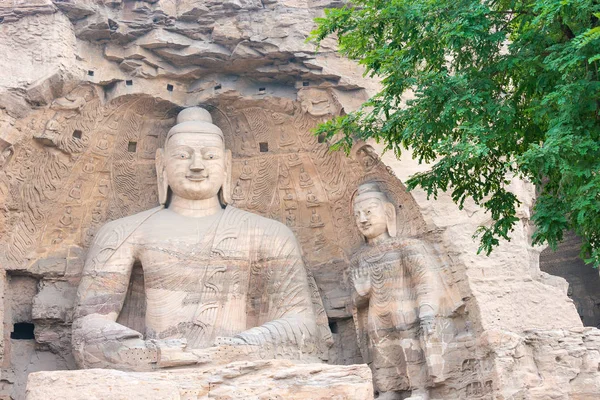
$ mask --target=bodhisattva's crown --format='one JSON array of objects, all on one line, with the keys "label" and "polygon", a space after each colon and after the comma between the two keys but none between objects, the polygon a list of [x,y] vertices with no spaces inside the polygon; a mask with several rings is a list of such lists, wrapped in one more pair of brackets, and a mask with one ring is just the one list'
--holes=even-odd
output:
[{"label": "bodhisattva's crown", "polygon": [[359,200],[363,200],[369,198],[377,198],[385,202],[390,202],[390,201],[386,194],[382,192],[377,183],[373,182],[368,182],[360,185],[357,189],[354,198],[355,201]]},{"label": "bodhisattva's crown", "polygon": [[224,141],[224,135],[220,128],[212,123],[212,118],[209,112],[203,108],[199,107],[189,107],[180,112],[177,117],[177,124],[168,132],[166,142],[174,135],[178,133],[212,134],[217,135]]}]

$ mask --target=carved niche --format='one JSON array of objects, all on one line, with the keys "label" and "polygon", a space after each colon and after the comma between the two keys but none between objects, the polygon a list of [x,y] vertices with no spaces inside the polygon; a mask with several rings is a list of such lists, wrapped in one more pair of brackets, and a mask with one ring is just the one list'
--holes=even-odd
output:
[{"label": "carved niche", "polygon": [[[53,264],[52,274],[76,285],[80,275],[84,257],[97,229],[108,221],[134,214],[158,205],[154,156],[156,149],[162,145],[180,107],[170,102],[139,94],[122,96],[105,103],[100,88],[83,84],[45,108],[18,122],[21,130],[28,133],[26,138],[12,146],[0,178],[4,207],[0,209],[3,240],[0,246],[0,261],[7,270],[33,271],[44,279],[47,273],[43,260],[63,260]],[[227,146],[233,152],[232,197],[235,206],[279,221],[290,227],[298,239],[310,273],[314,276],[327,313],[318,317],[340,322],[343,331],[338,336],[355,341],[349,308],[351,287],[347,271],[351,256],[362,240],[353,220],[351,200],[352,193],[359,184],[374,177],[387,182],[391,197],[398,206],[399,235],[411,236],[423,233],[425,224],[415,202],[398,179],[390,173],[370,147],[365,145],[356,146],[350,158],[342,152],[331,152],[328,143],[311,133],[318,123],[339,113],[341,109],[334,96],[325,90],[311,89],[304,94],[302,88],[297,101],[282,98],[248,99],[242,97],[215,99],[204,105],[213,115],[214,123],[223,130]],[[134,270],[128,295],[119,322],[139,331],[144,320],[143,274],[140,268]],[[361,362],[357,346],[356,350],[346,358],[347,362]]]}]

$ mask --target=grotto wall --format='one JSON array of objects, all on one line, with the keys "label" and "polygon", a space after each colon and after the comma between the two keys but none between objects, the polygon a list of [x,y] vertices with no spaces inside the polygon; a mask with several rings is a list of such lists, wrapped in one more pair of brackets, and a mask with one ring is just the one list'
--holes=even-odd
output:
[{"label": "grotto wall", "polygon": [[[87,250],[102,224],[158,206],[154,158],[181,109],[202,104],[222,131],[233,156],[231,196],[236,207],[285,223],[298,238],[308,271],[314,276],[334,342],[325,361],[332,365],[363,364],[352,313],[350,260],[363,240],[352,215],[352,194],[361,183],[376,180],[397,207],[398,235],[427,242],[428,251],[455,303],[439,333],[439,353],[443,361],[441,372],[429,383],[431,398],[484,399],[588,399],[600,397],[600,331],[582,325],[565,280],[539,271],[539,250],[529,243],[529,212],[534,200],[533,187],[516,179],[511,186],[523,202],[519,224],[510,242],[504,243],[489,257],[476,254],[477,244],[471,237],[477,226],[488,222],[490,217],[470,203],[461,211],[446,194],[434,201],[418,190],[407,193],[402,181],[423,168],[408,156],[398,161],[374,143],[358,143],[350,156],[329,151],[328,143],[310,133],[319,122],[354,109],[379,89],[377,81],[364,77],[360,67],[336,54],[334,41],[325,41],[318,50],[305,40],[324,8],[342,6],[342,1],[310,0],[163,0],[153,1],[51,0],[0,1],[0,156],[0,257],[3,324],[1,344],[0,398],[24,399],[27,376],[32,372],[76,369],[71,347],[71,327],[75,298]],[[143,308],[143,272],[135,269],[120,321],[132,328],[144,323],[137,311]],[[50,375],[31,375],[41,386]],[[35,382],[29,394],[35,396]]]}]

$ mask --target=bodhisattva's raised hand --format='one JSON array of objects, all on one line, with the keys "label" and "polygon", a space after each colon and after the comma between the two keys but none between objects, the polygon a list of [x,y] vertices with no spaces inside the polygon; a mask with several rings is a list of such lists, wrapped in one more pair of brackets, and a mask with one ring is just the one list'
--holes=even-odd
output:
[{"label": "bodhisattva's raised hand", "polygon": [[352,270],[351,275],[353,284],[358,294],[363,297],[367,296],[371,290],[371,284],[368,269],[364,266],[358,265]]}]

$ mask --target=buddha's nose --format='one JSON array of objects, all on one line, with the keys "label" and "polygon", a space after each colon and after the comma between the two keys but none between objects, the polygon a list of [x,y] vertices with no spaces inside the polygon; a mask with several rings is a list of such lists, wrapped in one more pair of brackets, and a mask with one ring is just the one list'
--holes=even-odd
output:
[{"label": "buddha's nose", "polygon": [[192,162],[190,165],[189,169],[194,172],[200,172],[206,168],[202,162],[201,157],[194,155],[192,158]]},{"label": "buddha's nose", "polygon": [[360,213],[359,216],[359,221],[362,222],[366,222],[368,221],[366,217],[366,214],[364,213]]}]

